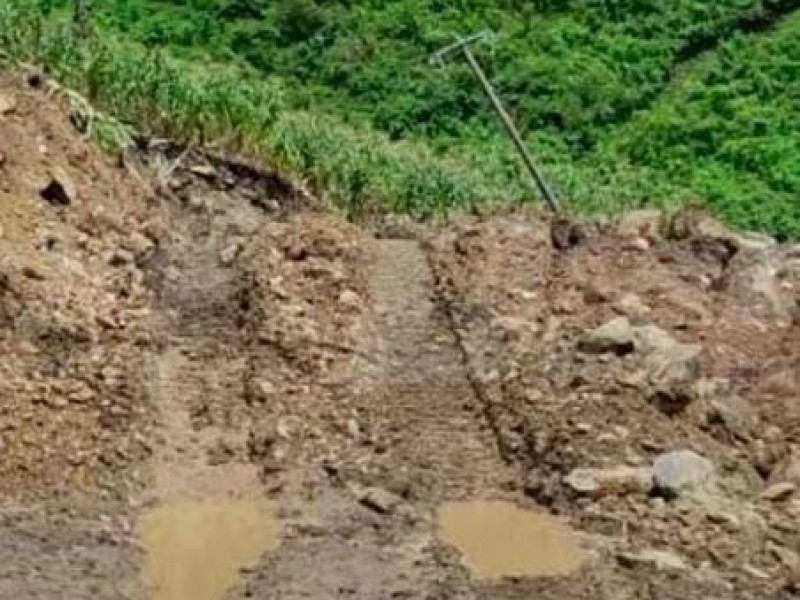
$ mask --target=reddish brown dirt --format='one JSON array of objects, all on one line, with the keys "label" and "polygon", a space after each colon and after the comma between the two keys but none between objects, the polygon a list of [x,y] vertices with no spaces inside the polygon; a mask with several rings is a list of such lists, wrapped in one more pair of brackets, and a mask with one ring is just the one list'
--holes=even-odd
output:
[{"label": "reddish brown dirt", "polygon": [[[134,526],[148,508],[176,497],[197,499],[269,497],[284,528],[280,547],[246,570],[228,598],[394,598],[457,599],[789,598],[798,584],[800,493],[787,487],[775,501],[760,497],[767,486],[800,482],[800,410],[798,406],[800,250],[770,245],[755,249],[691,213],[675,222],[665,237],[648,222],[583,226],[582,236],[528,212],[460,219],[440,228],[414,227],[404,240],[384,239],[315,209],[305,195],[270,174],[179,150],[144,154],[124,168],[112,164],[74,133],[54,100],[4,75],[0,93],[14,98],[14,108],[0,117],[0,581],[0,598],[147,598]],[[477,582],[462,565],[458,552],[437,539],[436,510],[443,500],[504,499],[563,516],[582,534],[592,559],[582,571],[568,577]],[[564,479],[576,468],[649,467],[660,452],[690,448],[713,463],[718,484],[713,494],[688,500],[629,490],[582,498]],[[586,333],[624,313],[637,326],[654,325],[679,342],[701,344],[700,362],[677,403],[665,403],[643,374],[648,358],[638,351],[592,353],[580,348]],[[661,570],[635,557],[642,550],[660,550],[683,562],[682,568]],[[71,194],[67,205],[50,202],[40,192],[55,176]]]}]

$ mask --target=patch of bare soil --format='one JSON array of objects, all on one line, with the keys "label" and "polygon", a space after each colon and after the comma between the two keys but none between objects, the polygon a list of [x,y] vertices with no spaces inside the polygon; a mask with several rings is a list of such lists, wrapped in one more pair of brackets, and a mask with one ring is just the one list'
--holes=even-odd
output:
[{"label": "patch of bare soil", "polygon": [[20,78],[2,75],[0,79],[3,113],[0,117],[0,493],[3,499],[0,520],[0,597],[55,598],[135,597],[138,593],[137,552],[132,541],[128,502],[150,450],[148,427],[151,411],[142,385],[143,349],[151,343],[148,321],[150,299],[139,266],[155,244],[144,225],[148,199],[130,173],[112,167],[72,130],[59,107],[40,89],[28,88]]},{"label": "patch of bare soil", "polygon": [[[391,226],[387,240],[318,210],[307,194],[272,173],[166,144],[152,143],[123,167],[111,165],[76,135],[48,91],[5,76],[0,83],[0,309],[0,597],[197,600],[196,571],[212,583],[215,596],[234,598],[395,598],[458,599],[787,598],[797,593],[800,544],[800,413],[798,407],[800,250],[731,234],[701,215],[684,213],[668,223],[652,212],[632,214],[620,223],[576,225],[524,212],[460,219],[442,228]],[[540,529],[554,547],[570,550],[563,563],[547,553],[547,565],[530,565],[502,542]],[[440,535],[443,516],[473,511],[491,526],[497,558],[474,546],[481,533],[445,517],[453,539],[466,539],[463,554]],[[235,544],[235,528],[265,530]],[[519,553],[543,556],[542,549],[519,542]],[[220,544],[191,544],[187,530]],[[475,556],[491,567],[469,571]],[[538,519],[512,506],[548,514]]]}]

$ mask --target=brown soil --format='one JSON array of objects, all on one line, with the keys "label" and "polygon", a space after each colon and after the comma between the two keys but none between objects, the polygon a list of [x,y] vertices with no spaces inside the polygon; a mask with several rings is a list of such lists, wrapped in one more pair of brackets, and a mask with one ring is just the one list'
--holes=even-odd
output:
[{"label": "brown soil", "polygon": [[[73,131],[57,102],[13,77],[0,77],[0,95],[13,98],[14,108],[0,116],[0,584],[0,598],[154,598],[140,574],[147,558],[136,531],[154,510],[187,502],[252,502],[275,507],[281,544],[242,571],[227,598],[395,598],[458,599],[789,598],[800,584],[800,491],[800,422],[800,317],[800,250],[738,239],[691,212],[675,221],[666,233],[647,224],[554,224],[532,211],[464,218],[440,228],[416,227],[401,240],[377,236],[317,209],[307,194],[269,173],[194,152],[152,147],[122,167],[111,164]],[[558,516],[576,531],[588,559],[573,575],[481,579],[465,567],[460,553],[437,537],[437,513],[446,502],[501,500]],[[715,465],[714,493],[688,498],[626,488],[586,495],[575,490],[567,477],[577,469],[649,468],[664,451],[692,449]],[[648,357],[638,350],[590,353],[582,344],[588,332],[623,314],[637,327],[655,326],[676,341],[702,345],[698,369],[678,388],[663,390],[646,377]],[[670,556],[670,566],[641,557],[654,550]],[[775,499],[761,497],[774,484],[784,485]]]}]

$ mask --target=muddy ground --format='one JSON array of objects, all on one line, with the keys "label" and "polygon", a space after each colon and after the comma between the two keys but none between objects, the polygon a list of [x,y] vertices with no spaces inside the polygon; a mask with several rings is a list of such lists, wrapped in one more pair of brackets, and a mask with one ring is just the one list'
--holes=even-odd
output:
[{"label": "muddy ground", "polygon": [[[344,222],[298,187],[257,169],[156,145],[115,166],[75,132],[55,98],[7,74],[0,84],[0,598],[184,599],[178,591],[166,595],[142,526],[159,507],[268,505],[279,534],[246,566],[207,584],[208,598],[393,598],[458,599],[791,598],[800,586],[800,247],[776,246],[761,237],[735,235],[696,212],[669,218],[645,210],[614,223],[556,223],[531,210],[457,218],[445,226],[358,227]],[[437,512],[447,502],[497,499],[562,519],[584,550],[582,567],[567,574],[483,578],[438,533]],[[225,520],[195,534],[204,547],[221,546]],[[194,569],[215,571],[201,550]]]}]

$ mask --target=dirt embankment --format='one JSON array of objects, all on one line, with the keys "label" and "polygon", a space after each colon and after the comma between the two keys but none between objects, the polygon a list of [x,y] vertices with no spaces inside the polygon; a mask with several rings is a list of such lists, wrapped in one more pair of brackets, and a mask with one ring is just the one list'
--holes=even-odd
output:
[{"label": "dirt embankment", "polygon": [[15,497],[104,487],[109,494],[115,494],[114,472],[146,457],[145,421],[148,410],[141,383],[141,348],[151,342],[147,325],[149,298],[138,264],[156,244],[146,226],[146,198],[140,185],[123,171],[110,168],[95,150],[77,136],[54,103],[45,100],[41,92],[24,89],[16,79],[0,78],[3,112],[0,118],[0,337],[0,395],[3,399],[0,415],[0,488],[5,496]]},{"label": "dirt embankment", "polygon": [[[47,93],[6,76],[0,79],[0,394],[0,597],[158,598],[139,576],[145,558],[135,528],[152,507],[180,501],[270,500],[281,525],[280,545],[234,579],[229,598],[609,598],[789,598],[798,588],[800,498],[800,380],[800,250],[728,233],[714,222],[689,212],[668,223],[648,211],[612,224],[575,227],[526,212],[460,219],[442,228],[415,227],[388,240],[318,210],[306,194],[272,174],[168,146],[151,147],[122,167],[111,164],[78,136]],[[477,499],[504,500],[564,517],[578,532],[590,558],[574,575],[479,580],[459,553],[439,539],[437,513],[443,502]],[[176,561],[195,569],[214,569],[216,565]]]},{"label": "dirt embankment", "polygon": [[[800,407],[797,403],[800,359],[800,248],[778,247],[760,239],[735,236],[701,214],[684,213],[668,223],[655,212],[640,212],[608,226],[586,226],[579,244],[553,248],[554,229],[534,216],[522,214],[466,220],[433,237],[431,245],[439,287],[486,396],[488,415],[499,435],[504,456],[520,468],[519,486],[538,504],[570,518],[582,529],[610,537],[621,566],[646,569],[659,596],[685,587],[686,595],[699,580],[724,597],[771,597],[796,586],[799,537],[796,522],[800,505],[791,490],[796,490],[800,444]],[[660,583],[651,561],[631,556],[631,552],[667,549],[696,569]],[[681,480],[652,486],[653,474]],[[703,476],[690,483],[697,468]]]}]

